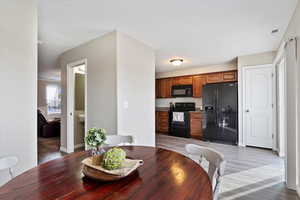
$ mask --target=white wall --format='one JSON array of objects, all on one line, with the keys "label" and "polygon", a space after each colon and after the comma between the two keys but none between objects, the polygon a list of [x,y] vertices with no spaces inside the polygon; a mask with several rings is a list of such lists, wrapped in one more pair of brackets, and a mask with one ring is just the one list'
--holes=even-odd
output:
[{"label": "white wall", "polygon": [[178,76],[191,75],[216,72],[223,71],[237,70],[237,64],[235,63],[231,63],[233,64],[215,65],[203,66],[197,67],[185,68],[181,70],[177,70],[168,72],[162,72],[156,73],[156,78],[177,77],[175,76]]},{"label": "white wall", "polygon": [[242,68],[246,66],[252,66],[259,65],[272,64],[274,60],[276,55],[276,54],[276,51],[268,52],[243,56],[238,57],[238,91],[239,121],[239,145],[241,146],[245,146],[245,137],[243,133],[243,117],[242,119],[243,113],[243,95],[242,97],[243,92],[242,87],[243,89],[242,80]]},{"label": "white wall", "polygon": [[[294,15],[291,20],[287,30],[283,39],[283,41],[287,41],[288,39],[293,37],[297,37],[298,41],[298,60],[297,67],[292,69],[287,65],[287,95],[288,99],[287,100],[288,105],[287,115],[291,114],[287,118],[295,118],[299,121],[287,120],[287,127],[291,128],[295,127],[296,130],[292,132],[288,132],[287,150],[287,154],[289,161],[288,168],[288,172],[292,182],[296,181],[297,185],[298,195],[300,192],[300,159],[300,138],[299,134],[300,128],[300,107],[299,103],[300,99],[300,79],[299,75],[300,71],[299,72],[300,64],[300,26],[300,3],[299,1],[296,9]],[[292,188],[296,188],[292,184],[292,183],[288,183]],[[295,106],[299,109],[296,112],[294,106]],[[297,174],[294,173],[296,168]]]},{"label": "white wall", "polygon": [[[96,127],[105,128],[109,134],[130,134],[135,136],[139,145],[155,145],[155,128],[154,124],[155,114],[154,110],[155,104],[155,74],[154,53],[152,49],[136,40],[117,32],[113,32],[74,48],[64,53],[60,57],[61,73],[62,97],[63,107],[62,111],[61,140],[62,147],[66,149],[67,141],[67,79],[66,81],[67,73],[66,68],[67,64],[83,59],[87,59],[87,128]],[[125,104],[129,104],[127,109]]]},{"label": "white wall", "polygon": [[116,133],[117,131],[117,100],[116,69],[116,33],[113,32],[79,46],[64,53],[60,57],[61,75],[62,97],[62,105],[61,138],[61,143],[62,147],[66,148],[67,140],[67,73],[67,64],[87,58],[87,64],[87,117],[86,122],[88,128],[94,127],[105,128],[109,134]]},{"label": "white wall", "polygon": [[124,34],[117,32],[117,83],[118,93],[117,91],[118,99],[118,134],[128,135],[129,134],[134,136],[136,144],[140,145],[155,146],[155,70],[155,59],[154,52],[151,48],[140,42]]},{"label": "white wall", "polygon": [[[37,164],[37,132],[36,128],[37,90],[37,0],[31,0],[24,1],[14,0],[5,0],[1,1],[0,12],[0,29],[1,34],[0,41],[0,88],[1,94],[0,103],[1,107],[0,124],[0,156],[11,155],[15,155],[19,158],[19,162],[15,170],[17,175],[33,167]],[[6,182],[9,177],[7,171],[0,171],[0,185]]]}]

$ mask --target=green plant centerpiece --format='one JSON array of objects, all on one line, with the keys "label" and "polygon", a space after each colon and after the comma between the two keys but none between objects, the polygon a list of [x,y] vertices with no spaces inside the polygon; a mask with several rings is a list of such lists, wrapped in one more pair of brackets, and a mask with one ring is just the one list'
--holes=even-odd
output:
[{"label": "green plant centerpiece", "polygon": [[101,155],[105,152],[103,148],[103,144],[105,143],[106,139],[106,130],[102,128],[98,129],[99,128],[90,128],[87,133],[87,136],[85,137],[85,141],[88,146],[92,149],[92,161],[94,165],[100,165],[101,161]]},{"label": "green plant centerpiece", "polygon": [[123,163],[125,160],[126,156],[126,152],[122,149],[118,147],[114,147],[110,149],[105,153],[104,154],[102,160],[102,167],[108,170],[112,170],[121,168]]}]

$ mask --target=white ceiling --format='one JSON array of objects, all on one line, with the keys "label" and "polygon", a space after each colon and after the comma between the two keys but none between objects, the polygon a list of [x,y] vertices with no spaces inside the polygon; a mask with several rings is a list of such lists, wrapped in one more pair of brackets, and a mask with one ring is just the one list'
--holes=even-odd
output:
[{"label": "white ceiling", "polygon": [[[43,42],[39,46],[39,76],[43,78],[59,78],[59,71],[56,62],[59,55],[63,52],[80,44],[117,29],[153,47],[156,52],[156,68],[158,72],[174,70],[180,68],[232,62],[237,56],[274,50],[278,47],[296,6],[298,0],[176,0],[77,0],[39,0],[39,40]],[[168,60],[175,57],[182,57],[185,61],[181,67],[173,67]],[[271,30],[279,27],[280,32],[271,36]]]}]

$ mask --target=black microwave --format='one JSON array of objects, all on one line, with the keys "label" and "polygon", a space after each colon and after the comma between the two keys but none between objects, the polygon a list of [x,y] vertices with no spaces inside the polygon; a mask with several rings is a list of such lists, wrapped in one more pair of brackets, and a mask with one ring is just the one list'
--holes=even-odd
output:
[{"label": "black microwave", "polygon": [[172,97],[192,97],[193,95],[193,86],[191,85],[175,85],[173,86],[172,87]]}]

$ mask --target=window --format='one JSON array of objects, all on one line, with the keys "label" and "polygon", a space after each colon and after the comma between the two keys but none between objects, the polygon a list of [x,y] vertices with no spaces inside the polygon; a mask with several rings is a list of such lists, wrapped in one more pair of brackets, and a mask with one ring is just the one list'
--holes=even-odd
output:
[{"label": "window", "polygon": [[47,106],[47,110],[48,114],[61,113],[61,90],[59,86],[55,85],[48,85],[46,89]]}]

